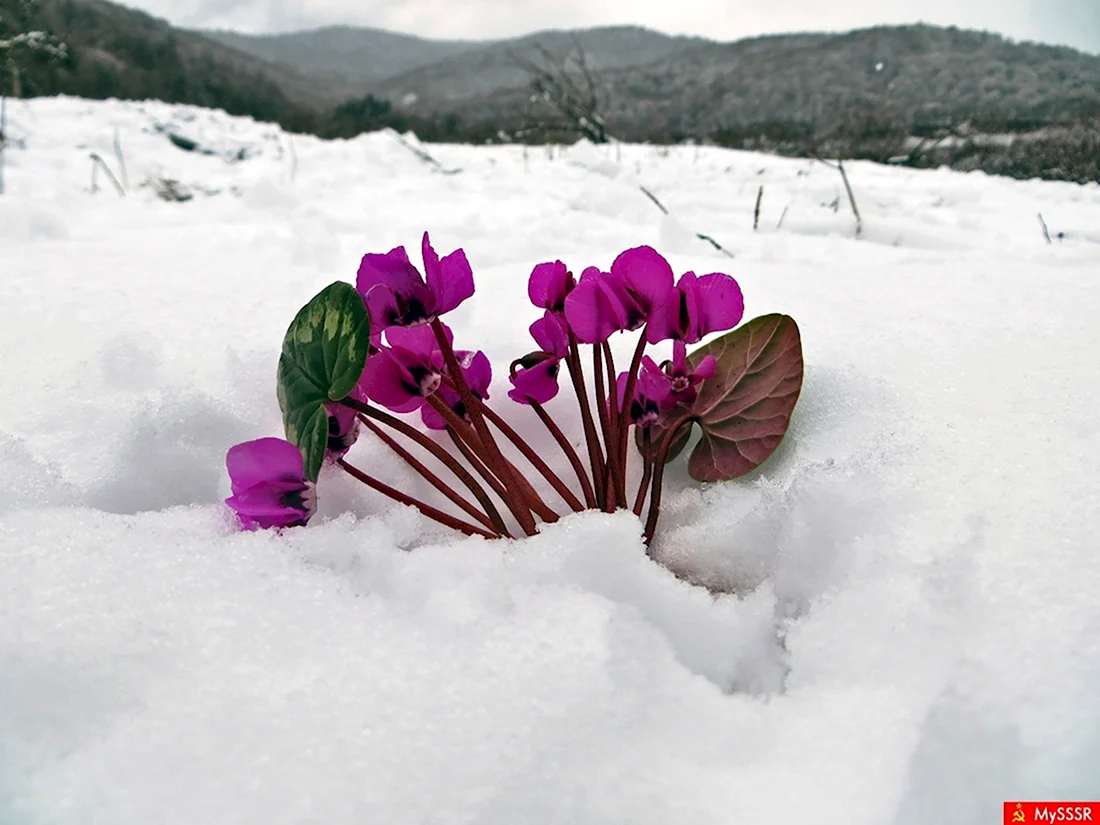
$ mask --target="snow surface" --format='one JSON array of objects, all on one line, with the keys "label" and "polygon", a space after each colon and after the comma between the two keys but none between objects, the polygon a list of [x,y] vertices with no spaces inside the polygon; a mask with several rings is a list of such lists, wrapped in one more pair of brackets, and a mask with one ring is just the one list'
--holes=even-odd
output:
[{"label": "snow surface", "polygon": [[[1003,799],[1100,799],[1100,415],[1100,188],[851,164],[849,171],[866,227],[858,241],[837,173],[819,164],[699,147],[428,148],[453,175],[428,166],[388,133],[329,144],[214,112],[165,105],[52,99],[14,105],[0,222],[3,316],[0,331],[0,701],[0,823],[15,825],[462,823],[981,823],[997,821]],[[506,362],[529,348],[525,279],[533,263],[559,256],[577,270],[639,243],[655,244],[679,270],[728,271],[742,283],[749,317],[780,310],[799,320],[806,358],[805,386],[788,437],[775,457],[747,479],[701,488],[688,480],[682,459],[670,470],[657,550],[681,577],[646,559],[634,517],[591,514],[566,518],[529,540],[491,543],[455,535],[335,474],[322,477],[320,514],[307,529],[241,534],[225,510],[224,450],[237,441],[281,433],[272,379],[281,336],[299,306],[333,279],[352,280],[361,254],[417,242],[426,227],[440,250],[466,247],[479,293],[450,318],[459,347],[484,347],[497,367],[496,404],[564,467],[527,414],[504,397]],[[125,154],[130,195],[89,191],[92,151],[117,170],[115,131]],[[363,437],[351,457],[426,495],[376,441]],[[195,194],[188,203],[161,202],[143,181],[172,177]],[[184,153],[165,138],[173,129],[216,153]],[[580,439],[566,396],[551,405]],[[667,219],[638,191],[643,183],[671,210]],[[750,229],[758,186],[764,186],[760,232]],[[737,256],[731,261],[693,235],[705,232]],[[1064,240],[1044,241],[1036,213]]]}]

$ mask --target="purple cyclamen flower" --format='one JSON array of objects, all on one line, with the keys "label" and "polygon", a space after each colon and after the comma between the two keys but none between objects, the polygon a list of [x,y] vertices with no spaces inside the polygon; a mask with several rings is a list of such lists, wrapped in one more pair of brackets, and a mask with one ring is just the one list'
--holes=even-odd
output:
[{"label": "purple cyclamen flower", "polygon": [[566,298],[576,285],[573,275],[561,261],[537,264],[530,275],[528,287],[529,298],[535,306],[559,315],[564,313]]},{"label": "purple cyclamen flower", "polygon": [[343,456],[357,440],[360,428],[357,412],[341,404],[335,403],[327,405],[328,419],[328,439],[326,451],[326,459],[334,460]]},{"label": "purple cyclamen flower", "polygon": [[[672,269],[667,260],[651,247],[641,246],[623,251],[611,265],[611,274],[639,308],[645,320],[649,319],[655,308],[667,300],[669,290],[673,288],[674,277]],[[638,328],[634,326],[628,329]]]},{"label": "purple cyclamen flower", "polygon": [[561,361],[568,353],[568,341],[566,329],[561,317],[547,310],[543,317],[532,324],[529,331],[541,349],[518,360],[523,367],[509,377],[514,388],[507,394],[515,401],[522,404],[538,403],[543,404],[555,397],[558,391],[558,377]]},{"label": "purple cyclamen flower", "polygon": [[626,250],[615,258],[610,272],[602,272],[591,266],[582,273],[581,280],[565,300],[565,311],[570,327],[581,342],[593,344],[605,342],[613,332],[636,330],[648,322],[656,310],[667,301],[674,282],[673,272],[667,261],[651,247],[643,246]]},{"label": "purple cyclamen flower", "polygon": [[670,381],[670,391],[662,406],[662,412],[679,404],[690,404],[696,399],[698,384],[713,375],[716,369],[717,361],[713,355],[705,356],[694,371],[689,370],[686,358],[686,345],[677,339],[673,344],[673,360],[662,365]]},{"label": "purple cyclamen flower", "polygon": [[[644,356],[639,374],[635,384],[634,396],[629,405],[630,422],[641,428],[646,428],[657,422],[667,407],[667,400],[671,392],[672,382],[660,367],[648,356]],[[617,378],[616,389],[620,409],[625,409],[624,400],[629,373],[624,371]]]},{"label": "purple cyclamen flower", "polygon": [[233,446],[227,453],[226,461],[233,495],[225,501],[237,514],[243,527],[248,530],[265,529],[305,525],[316,511],[315,485],[304,477],[304,460],[298,447],[280,438],[262,438]]},{"label": "purple cyclamen flower", "polygon": [[641,307],[631,296],[616,276],[589,266],[582,272],[581,279],[565,300],[565,314],[569,327],[581,342],[591,344],[604,343],[614,332],[636,329],[645,322],[645,315]]},{"label": "purple cyclamen flower", "polygon": [[676,286],[669,291],[666,299],[655,308],[647,328],[646,338],[650,344],[669,339],[690,344],[698,342],[709,333],[731,329],[740,322],[744,311],[743,295],[735,279],[725,273],[713,273],[698,277],[690,270],[681,276]]},{"label": "purple cyclamen flower", "polygon": [[380,346],[377,353],[369,357],[358,386],[360,393],[394,412],[405,413],[414,411],[420,407],[424,399],[438,390],[442,381],[442,358],[433,330],[425,325],[412,328],[392,327],[385,332],[389,346]]},{"label": "purple cyclamen flower", "polygon": [[429,323],[440,315],[454,309],[475,293],[472,272],[464,251],[459,248],[441,260],[430,244],[429,236],[426,231],[421,242],[426,280],[410,262],[404,247],[398,247],[385,254],[368,254],[363,257],[357,276],[356,287],[364,299],[370,316],[372,336],[377,341],[377,334],[392,327],[413,327]]},{"label": "purple cyclamen flower", "polygon": [[[492,379],[491,363],[486,355],[480,351],[469,351],[457,350],[455,354],[464,378],[474,397],[484,401],[490,397],[488,392]],[[445,385],[440,386],[437,392],[438,397],[462,419],[469,420],[469,413],[457,390]],[[442,415],[429,404],[423,404],[421,408],[421,417],[426,427],[437,430],[445,430],[447,425]],[[437,350],[440,371],[445,373],[442,352]]]}]

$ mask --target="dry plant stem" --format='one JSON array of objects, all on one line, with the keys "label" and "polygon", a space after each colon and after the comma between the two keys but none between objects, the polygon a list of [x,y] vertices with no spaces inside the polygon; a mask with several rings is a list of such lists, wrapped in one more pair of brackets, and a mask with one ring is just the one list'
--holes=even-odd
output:
[{"label": "dry plant stem", "polygon": [[615,464],[615,455],[614,450],[615,442],[609,430],[609,420],[607,400],[604,383],[605,379],[600,345],[593,345],[593,363],[595,374],[596,402],[606,454],[606,464],[602,475],[605,489],[604,511],[609,512],[614,512],[616,506],[615,493],[615,486],[611,481]]},{"label": "dry plant stem", "polygon": [[838,156],[837,165],[842,178],[856,222],[856,238],[862,236],[862,219],[856,203],[853,191],[851,187],[841,159]]},{"label": "dry plant stem", "polygon": [[408,423],[390,414],[349,397],[344,399],[341,403],[359,413],[382,423],[411,439],[427,450],[450,470],[474,495],[490,517],[502,532],[506,532],[504,522],[499,512],[485,490],[469,472],[449,453],[429,437]]},{"label": "dry plant stem", "polygon": [[379,426],[365,416],[360,415],[359,420],[376,436],[453,503],[489,530],[505,535],[507,534],[502,524],[498,525],[452,488],[444,482]]},{"label": "dry plant stem", "polygon": [[349,464],[343,459],[339,459],[336,464],[358,480],[375,490],[403,504],[414,507],[427,517],[453,529],[456,529],[468,535],[477,535],[492,539],[500,536],[465,522],[395,489]]},{"label": "dry plant stem", "polygon": [[600,449],[594,421],[592,416],[579,355],[579,346],[574,333],[569,330],[569,357],[567,364],[580,409],[589,454],[597,506],[603,507],[605,499],[605,493],[603,481],[603,459]]},{"label": "dry plant stem", "polygon": [[[450,342],[445,333],[442,323],[437,318],[430,323],[443,355],[447,370],[452,379],[480,440],[489,466],[507,487],[517,485],[513,469],[505,460],[481,414],[480,408],[464,377]],[[521,527],[527,535],[535,535],[537,531],[533,516],[523,503],[517,501],[513,511]]]},{"label": "dry plant stem", "polygon": [[[487,468],[496,475],[501,485],[501,494],[518,521],[522,512],[531,520],[532,530],[528,535],[535,535],[534,519],[531,514],[533,511],[546,521],[553,523],[559,516],[540,498],[535,490],[510,462],[500,454],[509,475],[503,478],[491,468]],[[485,453],[484,442],[473,429],[469,423],[458,417],[456,413],[436,395],[430,395],[427,400],[446,421],[449,429],[453,430],[475,452]]]},{"label": "dry plant stem", "polygon": [[585,472],[583,464],[578,454],[560,428],[540,404],[532,401],[530,405],[559,445],[569,461],[576,475],[581,486],[587,508],[592,509],[596,507],[595,495],[591,484]]},{"label": "dry plant stem", "polygon": [[622,420],[619,433],[618,452],[620,463],[618,469],[621,482],[624,507],[626,503],[625,487],[626,481],[628,437],[630,425],[630,420],[628,410],[633,399],[642,360],[647,341],[646,337],[647,327],[643,327],[631,363],[624,394]]},{"label": "dry plant stem", "polygon": [[688,414],[679,418],[669,427],[661,441],[659,449],[653,463],[653,478],[649,512],[645,526],[644,539],[648,551],[654,534],[660,510],[660,504],[664,471],[670,447],[680,429],[686,424],[694,420],[695,416]]},{"label": "dry plant stem", "polygon": [[644,464],[643,469],[643,475],[639,485],[633,509],[634,514],[640,517],[646,496],[653,469],[653,461],[650,428],[644,428],[642,432],[643,445],[642,452]]},{"label": "dry plant stem", "polygon": [[586,508],[559,476],[550,468],[527,442],[498,414],[487,406],[483,406],[482,412],[490,422],[500,430],[558,493],[570,508],[577,512],[582,512]]}]

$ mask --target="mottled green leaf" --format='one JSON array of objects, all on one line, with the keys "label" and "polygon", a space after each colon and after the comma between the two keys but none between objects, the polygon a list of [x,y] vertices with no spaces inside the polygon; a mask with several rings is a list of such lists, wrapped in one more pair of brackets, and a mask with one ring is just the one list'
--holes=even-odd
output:
[{"label": "mottled green leaf", "polygon": [[362,298],[349,283],[335,282],[320,292],[295,317],[284,338],[277,374],[277,392],[287,439],[298,446],[304,456],[306,476],[316,482],[324,456],[328,434],[327,403],[341,400],[350,394],[361,376],[367,357],[370,333],[369,319]]}]

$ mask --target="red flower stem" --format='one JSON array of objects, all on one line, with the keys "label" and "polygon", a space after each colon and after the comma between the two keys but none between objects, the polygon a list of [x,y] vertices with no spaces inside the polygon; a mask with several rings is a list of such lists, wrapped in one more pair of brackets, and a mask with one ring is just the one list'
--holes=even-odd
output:
[{"label": "red flower stem", "polygon": [[596,401],[606,452],[606,465],[601,475],[605,489],[604,511],[611,513],[616,509],[616,494],[615,485],[611,483],[612,469],[616,464],[614,449],[615,443],[609,430],[609,421],[607,400],[604,383],[604,372],[601,349],[600,345],[593,345],[593,363],[595,375]]},{"label": "red flower stem", "polygon": [[585,471],[583,463],[578,454],[558,425],[539,403],[532,401],[530,405],[551,434],[556,440],[572,466],[581,486],[587,509],[594,509],[596,505],[594,491]]},{"label": "red flower stem", "polygon": [[650,427],[642,430],[643,445],[642,449],[643,461],[643,474],[638,489],[633,509],[634,514],[640,517],[646,496],[653,469],[653,460]]},{"label": "red flower stem", "polygon": [[611,475],[615,488],[617,500],[623,507],[627,506],[625,471],[627,461],[625,439],[619,439],[620,430],[624,433],[629,429],[630,421],[624,397],[624,410],[620,412],[618,405],[617,378],[612,351],[609,344],[605,341],[603,345],[609,388],[609,417],[610,425],[609,432],[615,448],[616,462],[613,462]]},{"label": "red flower stem", "polygon": [[569,354],[567,365],[579,404],[590,461],[593,483],[595,487],[596,505],[601,508],[605,505],[605,490],[603,482],[603,459],[590,406],[579,353],[579,347],[575,334],[569,329]]},{"label": "red flower stem", "polygon": [[[534,520],[530,513],[534,511],[545,521],[552,523],[558,520],[559,516],[540,498],[535,490],[510,462],[501,453],[500,457],[509,473],[507,478],[502,477],[490,466],[486,470],[495,474],[501,485],[497,494],[501,494],[509,508],[518,519],[523,512],[530,520],[534,531]],[[484,454],[484,442],[478,436],[469,423],[460,418],[438,395],[434,394],[427,397],[428,402],[443,417],[447,424],[479,457]],[[534,535],[535,531],[527,534]]]},{"label": "red flower stem", "polygon": [[344,399],[341,403],[359,413],[382,423],[411,439],[427,450],[450,470],[474,495],[501,532],[507,536],[507,530],[499,512],[485,490],[469,472],[446,450],[422,432],[404,421],[384,411],[349,397]]},{"label": "red flower stem", "polygon": [[[646,344],[647,326],[642,329],[631,363],[624,394],[624,411],[629,409],[632,404]],[[618,452],[620,463],[618,467],[619,476],[624,490],[626,482],[628,435],[631,424],[629,414],[624,414],[618,435]]]},{"label": "red flower stem", "polygon": [[676,435],[683,425],[692,421],[697,417],[693,414],[685,414],[674,422],[668,429],[661,441],[654,463],[652,488],[649,511],[645,527],[644,540],[648,550],[652,540],[659,515],[664,472],[669,450]]},{"label": "red flower stem", "polygon": [[508,535],[504,524],[497,524],[490,518],[443,481],[378,425],[364,415],[359,415],[360,421],[407,463],[453,503],[488,529],[503,535]]},{"label": "red flower stem", "polygon": [[[514,469],[506,462],[483,417],[479,406],[465,379],[452,346],[446,335],[441,321],[437,318],[430,323],[443,355],[447,371],[453,380],[473,424],[474,429],[482,443],[483,454],[489,466],[498,476],[507,488],[511,489],[517,486]],[[530,511],[519,501],[515,501],[516,507],[509,505],[525,533],[531,537],[537,533],[534,519]]]},{"label": "red flower stem", "polygon": [[492,533],[456,518],[385,484],[351,465],[341,458],[337,461],[338,465],[355,478],[375,490],[400,503],[417,508],[425,516],[446,526],[472,536],[477,535],[491,539],[500,537],[497,533]]},{"label": "red flower stem", "polygon": [[489,407],[483,405],[482,411],[486,418],[503,433],[555,490],[574,512],[581,512],[586,508],[559,476],[555,473],[535,451],[502,417]]},{"label": "red flower stem", "polygon": [[452,441],[478,474],[488,483],[491,488],[502,500],[506,500],[507,496],[503,486],[499,481],[477,457],[473,450],[448,426],[447,432]]}]

